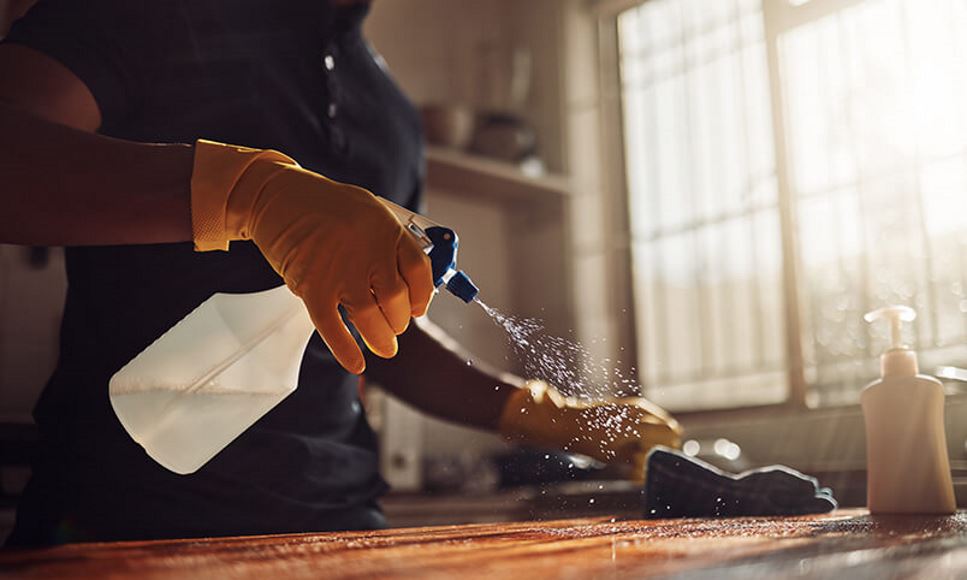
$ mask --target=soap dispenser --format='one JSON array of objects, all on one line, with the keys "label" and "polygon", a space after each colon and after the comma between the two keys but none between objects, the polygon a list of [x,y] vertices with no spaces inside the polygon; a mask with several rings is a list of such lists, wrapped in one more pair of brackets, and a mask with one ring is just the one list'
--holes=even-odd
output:
[{"label": "soap dispenser", "polygon": [[867,445],[867,503],[871,514],[954,514],[956,507],[944,430],[944,395],[942,383],[934,377],[918,374],[917,354],[902,343],[901,324],[916,319],[915,310],[904,306],[888,306],[866,314],[864,319],[870,323],[883,319],[889,322],[891,330],[891,347],[881,355],[881,378],[866,386],[860,396],[865,421]]}]

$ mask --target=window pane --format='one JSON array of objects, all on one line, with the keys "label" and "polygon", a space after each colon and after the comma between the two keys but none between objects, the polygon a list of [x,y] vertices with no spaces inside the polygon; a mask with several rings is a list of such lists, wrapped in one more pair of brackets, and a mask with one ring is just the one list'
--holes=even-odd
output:
[{"label": "window pane", "polygon": [[877,357],[885,345],[886,328],[867,328],[861,317],[866,310],[893,303],[914,306],[920,315],[904,337],[920,351],[922,371],[933,374],[940,366],[967,367],[964,234],[967,229],[967,114],[963,105],[967,92],[966,49],[962,33],[967,13],[964,2],[949,0],[870,0],[788,31],[780,37],[780,57],[793,194],[797,207],[805,358],[816,404],[854,403],[862,386],[878,374]]},{"label": "window pane", "polygon": [[619,22],[625,140],[632,230],[639,366],[649,396],[675,410],[781,402],[785,398],[784,329],[776,182],[761,5],[760,1],[652,0],[622,15]]}]

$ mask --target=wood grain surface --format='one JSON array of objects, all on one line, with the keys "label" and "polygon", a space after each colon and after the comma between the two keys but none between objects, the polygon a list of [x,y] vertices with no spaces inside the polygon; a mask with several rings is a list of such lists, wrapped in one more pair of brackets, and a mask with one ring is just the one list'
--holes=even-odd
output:
[{"label": "wood grain surface", "polygon": [[777,578],[793,576],[811,578],[967,578],[967,513],[946,517],[906,517],[874,518],[859,510],[846,510],[820,516],[692,520],[619,520],[592,518],[540,522],[431,527],[361,532],[69,545],[47,549],[0,552],[0,578],[330,578],[334,579],[379,578],[634,578],[671,576],[689,578]]}]

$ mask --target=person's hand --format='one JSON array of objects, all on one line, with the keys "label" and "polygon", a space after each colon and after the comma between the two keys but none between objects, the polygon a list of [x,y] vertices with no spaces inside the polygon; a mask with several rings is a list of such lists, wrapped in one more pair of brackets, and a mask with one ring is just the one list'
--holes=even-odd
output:
[{"label": "person's hand", "polygon": [[661,445],[676,448],[680,446],[682,430],[677,421],[661,408],[646,399],[638,397],[622,398],[604,402],[587,402],[564,396],[552,386],[540,381],[531,381],[509,397],[499,420],[499,432],[508,439],[537,447],[552,447],[589,456],[605,463],[618,465],[633,481],[643,482],[647,452],[654,446]]},{"label": "person's hand", "polygon": [[251,149],[201,140],[196,143],[191,188],[191,211],[195,246],[198,251],[227,250],[230,241],[251,239],[294,293],[302,298],[314,324],[338,362],[351,373],[362,373],[366,360],[339,314],[341,305],[371,351],[384,358],[392,358],[398,350],[396,337],[406,329],[411,317],[425,314],[434,289],[429,259],[395,217],[372,193],[355,186],[339,183],[300,167],[295,161],[276,151]]}]

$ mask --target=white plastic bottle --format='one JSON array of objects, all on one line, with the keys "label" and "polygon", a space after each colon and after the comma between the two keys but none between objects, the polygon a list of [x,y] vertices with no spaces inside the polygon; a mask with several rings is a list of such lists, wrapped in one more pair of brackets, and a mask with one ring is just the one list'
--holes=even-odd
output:
[{"label": "white plastic bottle", "polygon": [[303,353],[314,328],[302,302],[283,285],[271,290],[250,294],[215,294],[116,373],[110,381],[110,398],[113,409],[126,431],[159,463],[175,473],[184,474],[195,472],[295,389]]},{"label": "white plastic bottle", "polygon": [[957,511],[944,431],[944,394],[942,384],[934,377],[918,374],[917,354],[901,343],[901,322],[915,320],[916,311],[904,306],[890,306],[869,313],[864,317],[868,323],[885,318],[891,325],[892,346],[881,355],[881,379],[870,383],[860,394],[866,428],[867,448],[867,502],[872,514],[949,514]]},{"label": "white plastic bottle", "polygon": [[[109,381],[110,402],[123,427],[151,458],[175,473],[186,474],[195,472],[296,389],[303,354],[314,328],[303,302],[284,285],[270,290],[247,294],[215,294],[121,368]],[[423,247],[430,257],[434,283],[468,303],[476,297],[477,289],[465,273],[456,269],[458,237],[452,230],[385,200],[381,200]]]}]

